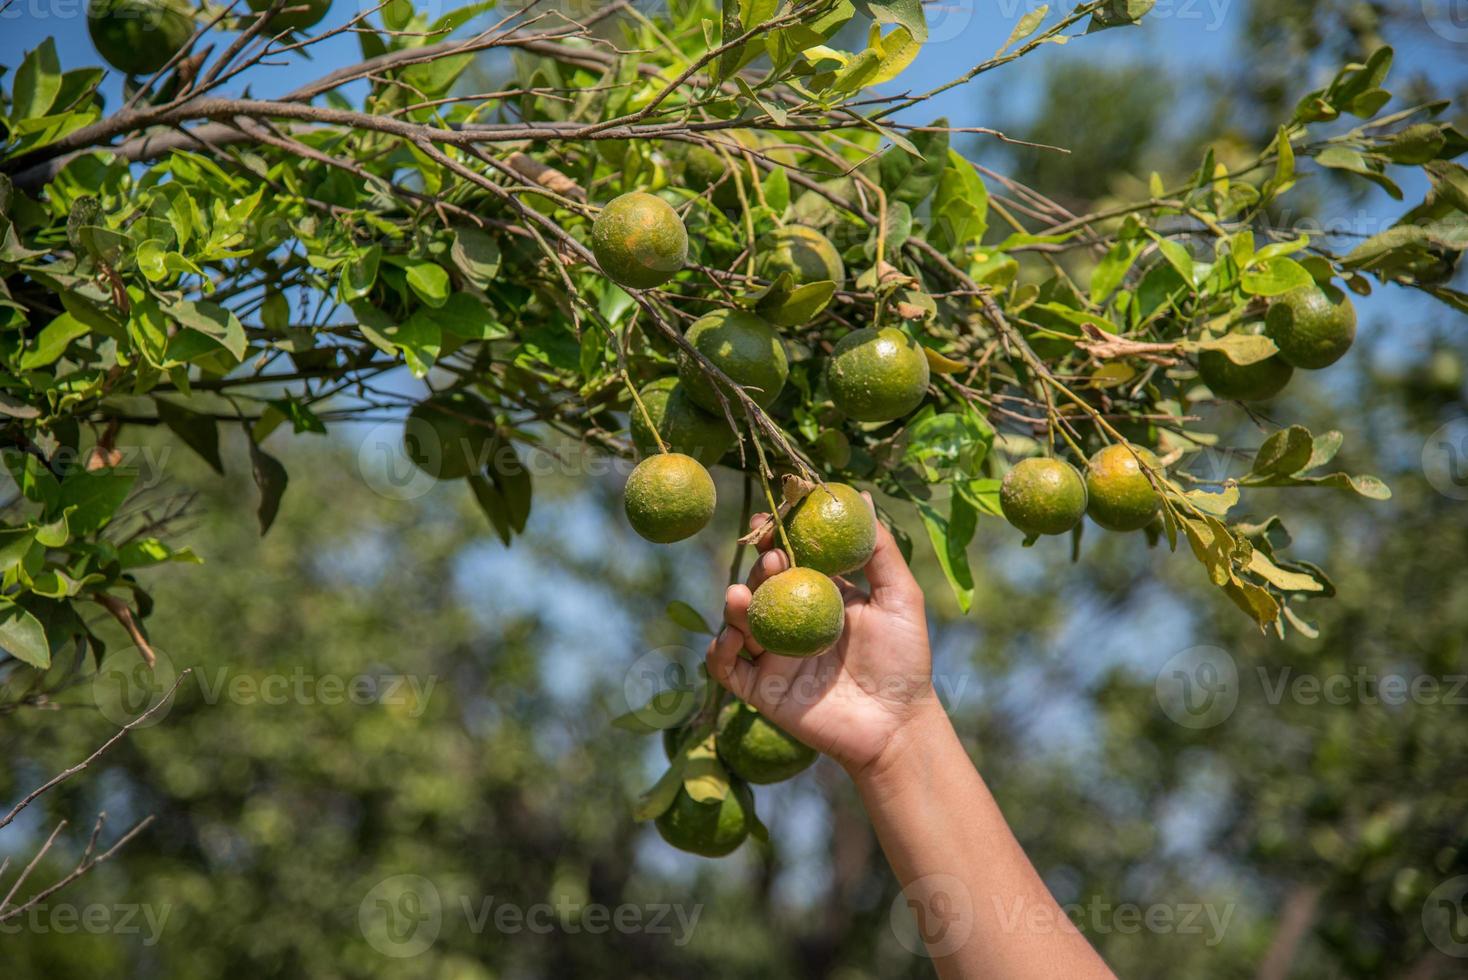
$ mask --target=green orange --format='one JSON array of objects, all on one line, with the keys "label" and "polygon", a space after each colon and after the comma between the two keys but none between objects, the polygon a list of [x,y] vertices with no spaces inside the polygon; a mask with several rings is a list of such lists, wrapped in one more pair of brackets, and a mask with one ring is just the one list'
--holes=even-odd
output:
[{"label": "green orange", "polygon": [[1295,368],[1318,369],[1327,367],[1339,360],[1353,344],[1357,328],[1357,318],[1352,301],[1344,292],[1332,286],[1309,285],[1297,288],[1276,298],[1266,314],[1266,333],[1276,344],[1283,359]]},{"label": "green orange", "polygon": [[188,42],[196,27],[192,7],[181,0],[90,0],[87,10],[89,34],[98,52],[108,64],[130,75],[151,75],[164,67]]},{"label": "green orange", "polygon": [[807,657],[822,653],[839,639],[844,623],[844,603],[839,590],[830,577],[811,568],[795,567],[770,577],[755,590],[748,611],[751,633],[756,642],[768,652],[784,656]]},{"label": "green orange", "polygon": [[1006,519],[1016,528],[1028,535],[1056,535],[1068,532],[1078,524],[1086,512],[1088,499],[1085,481],[1074,467],[1064,461],[1050,458],[1029,458],[1021,461],[1009,470],[1002,481],[1000,493],[1001,509]]},{"label": "green orange", "polygon": [[[706,466],[714,465],[733,445],[735,437],[725,418],[702,410],[693,403],[676,377],[666,377],[653,380],[639,391],[641,401],[668,450],[690,456]],[[643,456],[651,456],[659,451],[656,440],[641,410],[634,403],[630,415],[630,433],[636,447]]]},{"label": "green orange", "polygon": [[[770,405],[779,394],[788,376],[788,361],[782,341],[773,326],[755,314],[733,310],[720,310],[701,318],[689,327],[685,337],[691,345],[745,391],[761,408]],[[713,380],[687,352],[680,352],[679,377],[689,398],[699,407],[711,413],[723,413]]]},{"label": "green orange", "polygon": [[1153,521],[1160,506],[1160,497],[1138,461],[1139,456],[1153,469],[1159,468],[1156,458],[1147,448],[1116,443],[1103,448],[1091,456],[1086,477],[1088,500],[1087,512],[1098,525],[1108,530],[1123,532],[1138,530]]},{"label": "green orange", "polygon": [[787,225],[774,232],[756,259],[756,271],[764,279],[775,280],[782,272],[790,272],[795,285],[828,280],[833,281],[839,289],[844,287],[846,276],[844,264],[834,245],[823,235],[814,229],[799,225]]},{"label": "green orange", "polygon": [[1200,378],[1218,398],[1261,402],[1276,396],[1287,386],[1293,375],[1295,369],[1278,354],[1247,365],[1236,364],[1221,350],[1204,350],[1199,355],[1198,362]]},{"label": "green orange", "polygon": [[624,508],[630,524],[643,538],[656,543],[670,543],[685,539],[703,529],[713,517],[716,503],[715,486],[706,468],[692,457],[677,453],[651,455],[634,468],[624,488]]},{"label": "green orange", "polygon": [[[320,22],[331,6],[331,0],[284,0],[283,7],[298,7],[305,6],[306,10],[291,12],[281,12],[270,18],[268,28],[273,32],[288,30],[300,31],[313,26]],[[274,4],[274,0],[247,0],[251,10],[262,13],[269,10]]]},{"label": "green orange", "polygon": [[717,736],[718,753],[733,774],[752,784],[763,785],[783,781],[792,777],[810,766],[817,757],[818,753],[780,728],[751,706],[740,702],[729,720],[721,726]]},{"label": "green orange", "polygon": [[616,283],[628,288],[649,289],[665,283],[680,271],[686,262],[688,242],[686,230],[676,211],[662,198],[642,192],[631,192],[618,197],[604,207],[592,224],[592,250],[603,272]]},{"label": "green orange", "polygon": [[854,420],[868,422],[888,421],[906,416],[918,406],[925,396],[930,377],[929,361],[919,344],[899,328],[860,328],[843,336],[834,346],[827,369],[827,388],[837,408]]},{"label": "green orange", "polygon": [[797,564],[830,575],[846,574],[862,567],[870,560],[876,545],[876,521],[871,507],[856,489],[844,483],[828,483],[816,487],[791,510],[783,523]]},{"label": "green orange", "polygon": [[666,842],[681,850],[707,857],[722,857],[734,851],[744,840],[752,823],[753,799],[747,786],[738,780],[731,780],[730,789],[722,801],[698,802],[681,787],[670,807],[654,821],[659,832]]}]

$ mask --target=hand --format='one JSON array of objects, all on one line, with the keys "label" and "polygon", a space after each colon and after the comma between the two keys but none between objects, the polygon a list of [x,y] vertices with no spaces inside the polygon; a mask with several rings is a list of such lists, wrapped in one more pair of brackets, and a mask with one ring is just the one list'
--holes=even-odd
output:
[{"label": "hand", "polygon": [[[937,704],[931,681],[931,660],[922,592],[904,561],[890,532],[878,521],[876,550],[864,570],[872,590],[869,595],[838,578],[845,602],[845,628],[832,649],[811,658],[791,658],[763,652],[750,633],[748,611],[753,591],[767,578],[789,568],[788,558],[766,537],[759,546],[761,553],[744,585],[733,585],[726,591],[725,626],[707,649],[709,675],[799,740],[833,757],[855,776],[877,760],[903,726]],[[757,514],[750,526],[758,526],[765,518]],[[748,650],[753,660],[741,659],[740,650]]]}]

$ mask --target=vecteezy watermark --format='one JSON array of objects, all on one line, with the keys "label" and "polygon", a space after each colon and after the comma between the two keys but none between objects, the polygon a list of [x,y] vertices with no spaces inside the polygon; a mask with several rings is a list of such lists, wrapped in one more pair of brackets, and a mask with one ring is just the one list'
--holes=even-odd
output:
[{"label": "vecteezy watermark", "polygon": [[1235,903],[1216,904],[1195,902],[1139,904],[1133,903],[1112,903],[1095,896],[1085,903],[1068,903],[1060,905],[1032,902],[1021,896],[1009,899],[996,896],[992,899],[997,922],[1005,933],[1048,934],[1059,932],[1082,932],[1090,935],[1151,933],[1201,936],[1205,945],[1211,947],[1221,942],[1236,909]]},{"label": "vecteezy watermark", "polygon": [[1468,416],[1447,423],[1434,432],[1424,443],[1421,457],[1422,467],[1429,484],[1443,496],[1460,501],[1468,501]]},{"label": "vecteezy watermark", "polygon": [[1437,949],[1450,956],[1468,959],[1468,875],[1460,875],[1442,883],[1427,896],[1422,909],[1422,923],[1429,940]]},{"label": "vecteezy watermark", "polygon": [[898,893],[889,909],[888,920],[894,935],[903,948],[914,955],[937,958],[953,954],[964,946],[972,934],[975,922],[972,895],[961,879],[949,874],[939,873],[921,877],[911,882]]},{"label": "vecteezy watermark", "polygon": [[17,905],[0,906],[0,935],[35,934],[53,933],[63,935],[75,934],[140,936],[142,945],[150,948],[158,943],[172,910],[172,904],[114,904],[92,903],[83,905],[41,902],[16,913]]},{"label": "vecteezy watermark", "polygon": [[1398,706],[1402,704],[1468,706],[1468,674],[1438,676],[1426,674],[1412,675],[1393,673],[1382,674],[1363,666],[1352,671],[1326,674],[1296,673],[1288,666],[1270,670],[1262,666],[1256,668],[1266,702],[1277,707],[1287,696],[1294,703],[1307,706],[1320,704],[1339,705],[1353,704]]},{"label": "vecteezy watermark", "polygon": [[1222,723],[1233,713],[1239,698],[1239,677],[1236,663],[1226,650],[1212,646],[1196,646],[1181,651],[1167,661],[1157,675],[1155,683],[1156,698],[1164,713],[1177,724],[1193,729],[1207,729]]},{"label": "vecteezy watermark", "polygon": [[437,940],[447,916],[462,918],[462,926],[475,936],[491,931],[508,936],[524,934],[600,935],[612,931],[625,935],[638,934],[668,937],[680,949],[691,940],[703,910],[703,904],[688,906],[672,903],[624,903],[613,906],[561,896],[554,901],[525,904],[504,901],[494,896],[460,895],[446,906],[435,883],[420,875],[404,874],[384,879],[367,892],[358,908],[359,928],[370,945],[384,955],[400,959],[423,954]]},{"label": "vecteezy watermark", "polygon": [[[311,672],[299,666],[287,672],[274,671],[259,673],[243,672],[226,665],[213,668],[193,668],[192,678],[203,701],[210,706],[225,701],[238,705],[377,706],[405,709],[410,718],[421,717],[437,684],[438,676],[390,672],[366,672],[350,675]],[[178,673],[170,656],[155,648],[156,663],[150,668],[135,648],[116,650],[105,658],[92,682],[93,701],[105,718],[120,726],[131,722],[157,704],[173,686]],[[172,702],[144,720],[138,727],[156,725],[171,710]]]},{"label": "vecteezy watermark", "polygon": [[386,956],[397,958],[413,957],[427,951],[436,940],[442,925],[442,904],[438,890],[431,881],[419,875],[402,874],[379,881],[363,898],[358,908],[358,924],[363,936],[374,949]]},{"label": "vecteezy watermark", "polygon": [[1468,42],[1468,0],[1421,0],[1422,11],[1429,28],[1436,34],[1449,42],[1458,43]]}]

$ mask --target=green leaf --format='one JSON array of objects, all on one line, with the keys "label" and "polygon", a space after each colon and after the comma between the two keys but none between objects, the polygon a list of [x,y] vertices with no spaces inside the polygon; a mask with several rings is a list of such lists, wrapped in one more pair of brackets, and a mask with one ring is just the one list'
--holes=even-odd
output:
[{"label": "green leaf", "polygon": [[1090,296],[1092,304],[1100,306],[1124,281],[1126,275],[1140,253],[1142,246],[1140,242],[1132,241],[1118,241],[1096,267],[1092,274],[1090,285]]},{"label": "green leaf", "polygon": [[345,304],[366,296],[376,282],[382,253],[380,247],[374,245],[356,252],[343,267],[338,286],[338,298]]},{"label": "green leaf", "polygon": [[1192,346],[1200,350],[1218,350],[1225,354],[1232,363],[1244,366],[1260,362],[1278,353],[1278,349],[1274,342],[1266,336],[1242,333],[1230,333],[1218,338],[1204,338]]},{"label": "green leaf", "polygon": [[1195,264],[1192,256],[1186,247],[1149,229],[1147,233],[1157,244],[1159,249],[1166,260],[1188,285],[1195,285]]},{"label": "green leaf", "polygon": [[91,328],[68,312],[55,317],[35,338],[35,346],[27,350],[20,358],[19,366],[22,371],[36,370],[53,363],[63,355],[72,341],[87,334]]},{"label": "green leaf", "polygon": [[986,187],[972,164],[950,148],[933,200],[931,214],[933,243],[945,252],[956,252],[981,239],[987,229],[988,196]]},{"label": "green leaf", "polygon": [[23,662],[39,669],[48,669],[51,663],[51,652],[44,627],[31,613],[7,598],[0,598],[0,650]]},{"label": "green leaf", "polygon": [[62,85],[62,77],[53,37],[47,37],[40,45],[26,55],[16,73],[11,100],[10,115],[13,120],[36,119],[47,115]]},{"label": "green leaf", "polygon": [[225,473],[220,455],[217,423],[213,417],[196,412],[161,398],[155,398],[155,405],[159,419],[185,443],[210,465],[220,476]]},{"label": "green leaf", "polygon": [[1296,425],[1272,434],[1257,451],[1250,475],[1264,476],[1293,474],[1304,468],[1310,460],[1313,450],[1313,439],[1308,430],[1301,426]]},{"label": "green leaf", "polygon": [[449,277],[445,270],[434,262],[418,261],[405,264],[408,285],[428,306],[437,307],[442,306],[447,300],[449,293]]},{"label": "green leaf", "polygon": [[1408,127],[1396,134],[1380,151],[1395,163],[1409,165],[1420,165],[1435,160],[1446,144],[1445,128],[1442,124],[1420,123]]},{"label": "green leaf", "polygon": [[914,39],[920,43],[927,40],[928,30],[920,0],[869,0],[868,7],[875,22],[879,24],[894,24],[905,28]]},{"label": "green leaf", "polygon": [[1037,8],[1028,12],[1020,19],[1004,44],[995,53],[996,58],[1014,45],[1030,37],[1041,25],[1048,14],[1049,4],[1043,4]]},{"label": "green leaf", "polygon": [[683,784],[684,756],[677,756],[654,786],[642,794],[633,807],[633,818],[639,821],[654,819],[664,813],[672,804]]},{"label": "green leaf", "polygon": [[501,265],[501,254],[497,241],[487,233],[477,228],[463,226],[455,229],[450,255],[455,264],[468,281],[481,289],[488,289],[494,282]]},{"label": "green leaf", "polygon": [[700,701],[700,694],[692,689],[674,689],[657,692],[646,704],[613,719],[610,724],[614,728],[639,734],[647,734],[679,727],[693,714]]},{"label": "green leaf", "polygon": [[511,442],[497,439],[488,462],[488,473],[504,504],[504,515],[511,529],[518,534],[525,530],[532,503],[532,483],[530,474],[521,461]]},{"label": "green leaf", "polygon": [[511,542],[512,534],[507,507],[503,496],[490,479],[479,475],[469,475],[468,481],[477,503],[504,545],[508,546]]},{"label": "green leaf", "polygon": [[793,280],[788,272],[783,272],[759,297],[755,305],[756,310],[766,319],[777,326],[793,327],[808,323],[821,313],[829,304],[835,293],[835,283],[828,280],[806,283],[797,287],[792,285]]},{"label": "green leaf", "polygon": [[967,614],[972,602],[974,585],[966,549],[976,529],[976,512],[961,496],[954,496],[950,503],[950,516],[946,519],[930,504],[919,501],[916,505],[941,567],[953,591],[961,611]]},{"label": "green leaf", "polygon": [[1255,267],[1245,271],[1241,278],[1241,286],[1246,293],[1259,296],[1277,296],[1296,288],[1312,284],[1314,280],[1306,269],[1294,260],[1283,256],[1276,256]]},{"label": "green leaf", "polygon": [[286,468],[275,458],[264,451],[253,438],[249,438],[249,442],[253,479],[260,493],[257,516],[262,537],[266,534],[276,519],[281,501],[288,484],[288,474]]},{"label": "green leaf", "polygon": [[247,343],[244,327],[233,312],[213,302],[183,300],[168,306],[165,312],[180,323],[214,340],[239,361],[244,359]]},{"label": "green leaf", "polygon": [[58,514],[75,507],[67,516],[71,531],[78,536],[87,535],[106,525],[127,497],[136,478],[135,474],[101,470],[90,472],[81,468],[72,471],[60,485],[55,504],[49,511]]},{"label": "green leaf", "polygon": [[713,635],[714,631],[698,611],[687,603],[679,600],[674,600],[667,605],[667,614],[674,623],[691,632]]},{"label": "green leaf", "polygon": [[886,149],[879,161],[880,184],[891,201],[899,201],[915,209],[935,190],[948,158],[949,137],[946,130],[949,124],[947,118],[938,118],[930,124],[929,131],[913,132],[910,140],[920,156],[915,156],[896,146]]}]

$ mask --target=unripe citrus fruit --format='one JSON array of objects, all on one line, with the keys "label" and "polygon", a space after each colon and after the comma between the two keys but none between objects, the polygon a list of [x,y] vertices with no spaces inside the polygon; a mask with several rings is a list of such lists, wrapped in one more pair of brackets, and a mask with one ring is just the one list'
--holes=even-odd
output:
[{"label": "unripe citrus fruit", "polygon": [[756,270],[761,277],[774,281],[782,272],[789,272],[796,285],[827,280],[834,281],[838,289],[844,286],[846,277],[844,264],[834,245],[823,235],[814,229],[798,225],[788,225],[774,232],[767,245],[756,259]]},{"label": "unripe citrus fruit", "polygon": [[[721,179],[729,170],[724,159],[715,151],[703,146],[692,146],[686,153],[684,159],[684,181],[689,190],[701,194]],[[721,210],[729,211],[740,207],[739,190],[732,175],[716,187],[711,197],[712,203]],[[745,168],[741,174],[747,194],[753,193],[752,188],[753,175]],[[743,160],[741,153],[730,151],[732,160]]]},{"label": "unripe citrus fruit", "polygon": [[1332,286],[1309,285],[1296,288],[1275,299],[1266,316],[1266,332],[1279,348],[1281,357],[1296,368],[1319,369],[1327,367],[1341,358],[1353,344],[1356,335],[1357,319],[1352,301],[1344,292]]},{"label": "unripe citrus fruit", "polygon": [[722,857],[734,851],[747,836],[754,803],[748,787],[738,780],[731,780],[730,790],[722,801],[698,802],[681,787],[671,806],[654,821],[660,834],[669,845],[684,851],[707,857]]},{"label": "unripe citrus fruit", "polygon": [[[664,377],[652,381],[640,390],[640,398],[669,451],[691,456],[705,466],[713,466],[732,446],[736,437],[724,417],[705,412],[694,404],[676,377]],[[643,456],[650,456],[658,452],[657,442],[641,411],[633,404],[630,416],[630,432],[635,445]]]},{"label": "unripe citrus fruit", "polygon": [[821,653],[837,641],[844,625],[844,604],[839,589],[827,575],[810,568],[795,567],[768,578],[755,590],[748,611],[751,633],[758,644],[770,653],[786,656],[805,657]]},{"label": "unripe citrus fruit", "polygon": [[692,457],[677,453],[651,455],[634,468],[624,488],[624,508],[631,526],[645,539],[658,543],[671,543],[690,537],[707,525],[713,515],[716,502],[715,486],[707,470]]},{"label": "unripe citrus fruit", "polygon": [[834,346],[827,370],[827,387],[837,408],[854,420],[872,422],[887,421],[905,416],[916,408],[925,395],[930,376],[929,362],[920,345],[899,328],[860,328],[843,336]]},{"label": "unripe citrus fruit", "polygon": [[846,574],[864,566],[870,559],[876,547],[876,521],[870,506],[857,490],[843,483],[828,483],[816,487],[791,510],[784,523],[796,564],[830,575]]},{"label": "unripe citrus fruit", "polygon": [[[788,362],[782,341],[773,327],[760,317],[744,311],[720,310],[701,318],[689,327],[686,337],[690,344],[744,390],[760,407],[767,407],[779,395],[788,375]],[[714,382],[686,352],[680,352],[679,377],[689,398],[699,407],[712,413],[723,414]]]},{"label": "unripe citrus fruit", "polygon": [[620,196],[604,207],[592,224],[592,250],[603,272],[621,286],[640,289],[652,288],[666,282],[684,267],[687,256],[687,233],[682,221],[671,206],[660,198],[643,192],[631,192]]},{"label": "unripe citrus fruit", "polygon": [[1000,493],[1001,510],[1009,522],[1027,535],[1059,535],[1071,530],[1084,516],[1087,505],[1087,492],[1084,480],[1074,467],[1061,460],[1046,458],[1027,458],[1018,463],[1004,476]]},{"label": "unripe citrus fruit", "polygon": [[[292,12],[282,12],[269,19],[268,30],[274,34],[288,29],[298,31],[311,27],[321,21],[331,6],[331,0],[284,0],[284,7],[305,6],[307,10]],[[257,12],[269,11],[275,0],[248,0],[250,8]]]},{"label": "unripe citrus fruit", "polygon": [[1138,462],[1137,456],[1141,456],[1152,468],[1158,467],[1156,457],[1148,450],[1142,447],[1115,444],[1102,448],[1091,457],[1086,477],[1088,500],[1087,512],[1098,525],[1112,531],[1131,531],[1140,529],[1152,521],[1160,505],[1160,497]]},{"label": "unripe citrus fruit", "polygon": [[130,75],[150,75],[162,68],[182,49],[192,35],[196,26],[191,7],[180,0],[90,0],[87,12],[89,33],[98,52],[108,64]]},{"label": "unripe citrus fruit", "polygon": [[481,398],[464,391],[450,391],[434,395],[412,407],[404,431],[405,454],[423,471],[439,479],[459,479],[479,471],[488,460],[487,450],[495,435],[492,409]]},{"label": "unripe citrus fruit", "polygon": [[1218,398],[1248,401],[1262,401],[1273,397],[1284,389],[1293,376],[1294,368],[1278,354],[1248,365],[1240,365],[1230,360],[1224,352],[1217,350],[1203,350],[1198,359],[1200,378]]},{"label": "unripe citrus fruit", "polygon": [[740,702],[732,716],[717,734],[717,751],[732,773],[752,784],[764,785],[789,779],[810,766],[819,754],[777,726],[752,707]]}]

